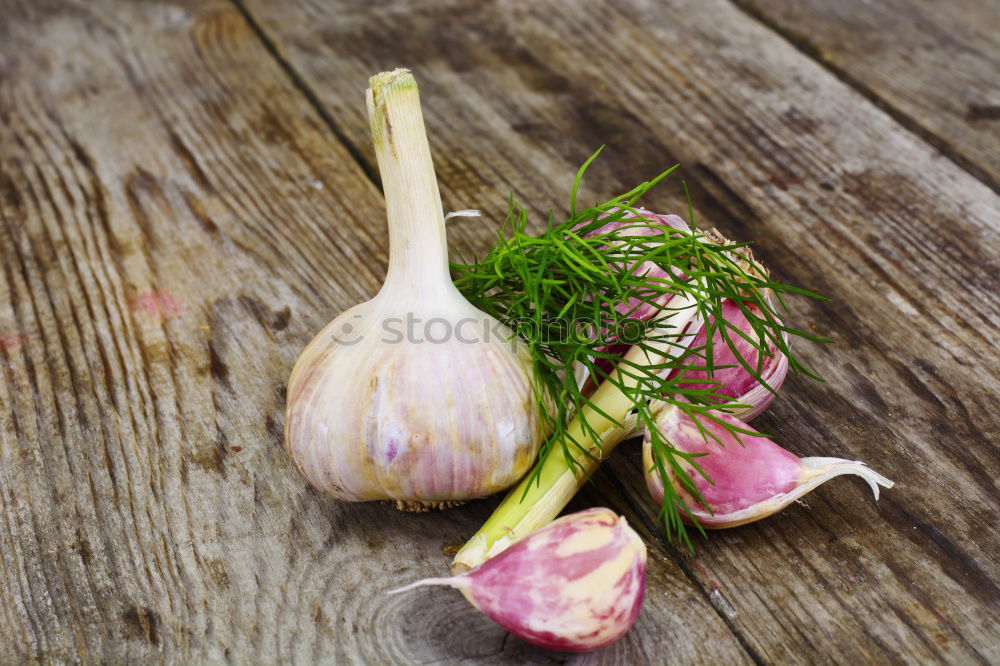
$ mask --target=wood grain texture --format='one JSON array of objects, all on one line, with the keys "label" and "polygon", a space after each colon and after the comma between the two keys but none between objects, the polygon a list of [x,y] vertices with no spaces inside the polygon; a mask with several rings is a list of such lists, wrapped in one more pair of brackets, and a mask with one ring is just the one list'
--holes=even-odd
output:
[{"label": "wood grain texture", "polygon": [[[446,572],[449,558],[442,548],[461,543],[487,516],[495,500],[436,514],[402,515],[387,506],[337,504],[308,489],[281,450],[284,389],[294,358],[313,334],[336,313],[374,293],[386,268],[383,202],[377,190],[233,6],[223,1],[152,3],[22,1],[5,3],[0,32],[0,443],[0,662],[422,663],[469,660],[484,663],[549,663],[563,659],[516,640],[446,589],[389,597],[383,592],[412,579]],[[704,647],[679,649],[684,659],[749,662],[746,651],[675,561],[650,558],[650,595],[636,632],[582,662],[635,664],[691,639]],[[578,502],[629,510],[620,495],[589,490]],[[484,226],[477,237],[480,249],[491,234]],[[363,109],[363,84],[351,93]]]},{"label": "wood grain texture", "polygon": [[1000,13],[995,3],[981,0],[952,0],[944,3],[931,0],[851,0],[831,2],[820,0],[735,0],[739,5],[792,40],[806,53],[819,60],[881,104],[906,125],[939,147],[990,185],[996,191],[1000,191]]},{"label": "wood grain texture", "polygon": [[[447,208],[480,207],[496,221],[508,189],[541,212],[563,201],[574,169],[599,143],[610,146],[588,180],[594,194],[614,194],[680,160],[702,226],[716,226],[738,240],[754,239],[758,252],[779,278],[832,295],[832,303],[798,303],[794,322],[840,341],[835,346],[796,345],[801,357],[828,377],[826,385],[795,378],[758,424],[799,455],[828,455],[865,460],[899,484],[876,505],[857,481],[834,481],[776,519],[718,534],[699,545],[697,558],[663,549],[717,609],[753,659],[765,662],[866,663],[891,661],[987,663],[1000,659],[996,510],[997,353],[998,198],[989,188],[774,32],[724,1],[659,3],[585,0],[566,7],[558,2],[428,3],[297,2],[280,4],[249,0],[246,6],[275,48],[338,122],[338,132],[362,155],[366,154],[365,120],[348,95],[373,71],[403,65],[414,67],[421,87]],[[623,492],[655,534],[633,451],[608,463]],[[664,212],[683,208],[681,193],[667,185],[649,199],[650,206]],[[696,640],[684,638],[675,646],[697,656]],[[473,228],[465,221],[454,227],[456,239]]]}]

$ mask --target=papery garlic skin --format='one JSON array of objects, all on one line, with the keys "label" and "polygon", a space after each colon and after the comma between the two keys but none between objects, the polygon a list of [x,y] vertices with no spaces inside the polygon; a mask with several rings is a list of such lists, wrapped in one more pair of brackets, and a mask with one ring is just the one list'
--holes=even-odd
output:
[{"label": "papery garlic skin", "polygon": [[460,501],[490,495],[513,485],[531,466],[544,435],[532,381],[532,362],[525,348],[517,345],[512,332],[470,304],[456,289],[449,275],[443,212],[413,77],[404,69],[373,76],[367,99],[376,153],[383,181],[389,223],[390,259],[385,285],[373,299],[347,310],[325,327],[302,352],[289,379],[285,431],[285,447],[299,471],[318,489],[336,499],[354,501],[389,499],[408,503]]},{"label": "papery garlic skin", "polygon": [[446,585],[459,589],[474,606],[513,634],[536,645],[549,649],[570,652],[587,652],[606,646],[625,634],[638,617],[644,595],[646,576],[646,547],[624,518],[605,508],[595,508],[564,516],[543,527],[467,573],[458,576],[421,580],[397,591],[402,591],[423,585]]},{"label": "papery garlic skin", "polygon": [[[878,474],[861,462],[832,458],[799,458],[764,436],[739,434],[739,442],[729,430],[707,418],[699,418],[699,422],[711,435],[707,440],[690,417],[677,407],[669,406],[658,414],[657,424],[660,435],[676,448],[686,453],[708,453],[694,460],[707,476],[708,480],[690,465],[686,467],[696,487],[711,508],[712,513],[676,483],[675,488],[688,509],[702,527],[713,529],[733,527],[756,521],[774,514],[830,479],[844,474],[859,475],[869,484],[877,501],[880,485],[891,489],[893,482]],[[661,477],[653,467],[652,445],[648,433],[643,442],[643,462],[647,486],[655,503],[662,504],[664,493]],[[729,414],[716,412],[712,415],[734,427],[750,429],[746,424]],[[722,443],[715,441],[711,436],[717,437]]]}]

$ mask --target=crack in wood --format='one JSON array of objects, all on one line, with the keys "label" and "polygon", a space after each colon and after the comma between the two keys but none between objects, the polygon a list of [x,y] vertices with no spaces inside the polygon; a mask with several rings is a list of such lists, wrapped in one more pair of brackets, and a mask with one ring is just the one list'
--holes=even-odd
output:
[{"label": "crack in wood", "polygon": [[319,116],[327,127],[344,147],[374,186],[381,191],[381,179],[376,166],[370,163],[352,142],[347,137],[312,88],[282,53],[250,11],[242,0],[229,0],[240,13],[266,50],[282,69],[292,83]]},{"label": "crack in wood", "polygon": [[[922,140],[935,148],[938,152],[987,186],[995,193],[1000,194],[1000,182],[978,164],[963,154],[959,148],[945,137],[928,128],[916,118],[888,101],[868,84],[826,56],[805,37],[783,26],[746,0],[728,0],[735,7],[779,36],[800,52],[819,65]],[[980,112],[980,107],[973,105],[968,112],[970,119],[992,118],[995,113],[1000,118],[1000,107],[990,107],[984,112]]]}]

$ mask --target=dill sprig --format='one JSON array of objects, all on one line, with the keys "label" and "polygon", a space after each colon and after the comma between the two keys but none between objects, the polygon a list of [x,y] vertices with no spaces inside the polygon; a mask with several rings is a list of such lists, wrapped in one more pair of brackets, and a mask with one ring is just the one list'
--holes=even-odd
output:
[{"label": "dill sprig", "polygon": [[[701,418],[717,422],[735,435],[753,434],[712,416],[714,410],[740,408],[708,381],[709,388],[694,388],[686,373],[697,369],[711,374],[728,366],[715,365],[713,346],[716,335],[733,350],[733,357],[757,380],[766,386],[761,374],[772,348],[788,357],[790,370],[820,379],[793,356],[786,336],[822,340],[783,324],[778,311],[789,312],[782,296],[789,293],[821,298],[806,290],[775,282],[751,256],[746,243],[731,243],[712,232],[701,232],[693,225],[693,209],[688,195],[689,230],[653,224],[635,209],[640,197],[677,169],[676,165],[626,193],[590,207],[578,208],[577,194],[587,169],[602,150],[596,151],[579,169],[572,185],[567,219],[558,221],[552,212],[542,234],[529,235],[527,209],[510,196],[506,219],[497,234],[496,244],[482,259],[452,263],[454,282],[470,302],[512,329],[528,349],[534,368],[536,401],[549,435],[529,480],[538,484],[541,464],[550,455],[563,455],[569,468],[581,467],[579,454],[595,460],[591,446],[600,448],[601,434],[584,418],[578,420],[583,437],[572,434],[569,423],[589,410],[621,426],[620,421],[604,412],[592,398],[592,386],[610,381],[629,397],[637,426],[650,436],[654,468],[663,481],[664,500],[659,513],[668,537],[674,535],[690,544],[683,522],[684,513],[693,525],[698,523],[681,500],[672,479],[711,512],[691,478],[689,467],[704,475],[694,455],[678,450],[655,427],[656,412],[665,405],[675,405],[699,424]],[[721,310],[726,299],[736,303],[752,329],[751,335],[725,319]],[[686,326],[692,317],[705,325],[707,343],[692,348],[693,332]],[[735,348],[737,337],[749,342],[758,351],[756,363],[747,362]],[[643,304],[657,305],[658,314],[645,322],[632,317]],[[632,351],[625,357],[616,346],[630,344]],[[597,232],[614,222],[609,231]]]}]

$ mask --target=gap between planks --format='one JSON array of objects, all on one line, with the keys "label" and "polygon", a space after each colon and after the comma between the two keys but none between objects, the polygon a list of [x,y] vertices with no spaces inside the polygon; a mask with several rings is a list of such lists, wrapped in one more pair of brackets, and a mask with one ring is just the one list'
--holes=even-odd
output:
[{"label": "gap between planks", "polygon": [[317,113],[323,122],[348,152],[368,179],[382,192],[381,178],[377,170],[348,138],[322,103],[316,93],[282,53],[266,33],[261,25],[251,13],[242,0],[230,0],[252,31],[260,41],[268,54],[272,57],[281,69],[288,77],[293,86],[301,93],[306,101]]},{"label": "gap between planks", "polygon": [[828,58],[824,57],[821,51],[807,41],[781,25],[744,0],[728,0],[731,4],[752,20],[757,22],[781,38],[801,53],[818,64],[836,78],[862,96],[880,110],[884,112],[903,128],[934,148],[943,156],[991,189],[995,193],[1000,194],[1000,183],[970,159],[964,156],[944,137],[925,127],[914,117],[888,102],[872,88]]}]

